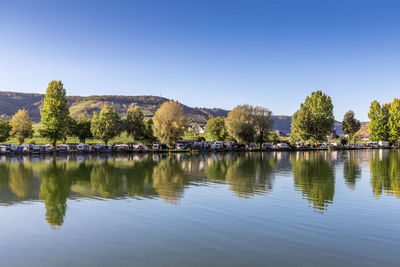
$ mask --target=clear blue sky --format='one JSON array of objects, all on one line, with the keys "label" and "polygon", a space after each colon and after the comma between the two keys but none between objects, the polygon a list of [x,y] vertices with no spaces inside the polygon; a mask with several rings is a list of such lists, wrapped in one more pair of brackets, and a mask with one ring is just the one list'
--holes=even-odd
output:
[{"label": "clear blue sky", "polygon": [[359,119],[366,120],[370,102],[375,99],[387,102],[400,95],[400,1],[369,0],[321,0],[207,1],[203,0],[159,1],[35,1],[2,0],[0,4],[0,90],[44,93],[49,81],[55,79],[63,81],[69,95],[115,94],[132,95],[160,95],[177,100],[190,106],[215,107],[230,109],[239,104],[253,104],[268,107],[275,114],[291,115],[308,94],[315,90],[322,90],[332,97],[335,108],[335,118],[341,120],[346,110],[353,109]]}]

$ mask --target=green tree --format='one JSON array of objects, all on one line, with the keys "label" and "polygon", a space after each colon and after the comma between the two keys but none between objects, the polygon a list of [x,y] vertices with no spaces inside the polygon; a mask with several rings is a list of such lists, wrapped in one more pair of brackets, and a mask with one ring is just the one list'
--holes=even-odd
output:
[{"label": "green tree", "polygon": [[0,120],[0,142],[4,142],[8,140],[10,136],[10,132],[12,129],[11,125],[10,125],[9,121],[8,121],[1,119]]},{"label": "green tree", "polygon": [[72,132],[72,136],[74,136],[78,138],[81,143],[85,143],[86,139],[94,138],[93,137],[91,130],[91,120],[86,118],[81,118],[74,120],[74,122]]},{"label": "green tree", "polygon": [[320,91],[316,91],[311,94],[311,96],[307,96],[305,100],[301,105],[299,110],[292,116],[291,134],[291,138],[297,141],[305,141],[318,142],[326,140],[328,135],[332,132],[334,125],[333,105],[330,97]]},{"label": "green tree", "polygon": [[178,140],[184,133],[185,128],[187,123],[187,119],[184,113],[183,107],[180,103],[173,101],[167,101],[169,102],[164,102],[156,112],[153,118],[153,128],[154,134],[161,142],[166,143],[170,145],[175,144]]},{"label": "green tree", "polygon": [[393,143],[399,142],[400,140],[400,99],[396,98],[391,104],[390,102],[389,111],[388,125],[389,135],[389,141]]},{"label": "green tree", "polygon": [[12,118],[10,122],[10,125],[12,129],[10,134],[15,136],[18,141],[20,145],[24,142],[25,138],[29,138],[33,136],[32,121],[28,111],[24,109],[17,111]]},{"label": "green tree", "polygon": [[354,140],[355,133],[359,130],[361,126],[360,121],[355,118],[355,115],[353,111],[351,110],[349,110],[349,111],[345,113],[342,124],[343,132],[348,135],[350,140]]},{"label": "green tree", "polygon": [[150,119],[145,122],[145,128],[143,140],[148,144],[152,144],[156,139],[155,135],[154,137],[153,126],[153,121],[154,120]]},{"label": "green tree", "polygon": [[91,131],[94,137],[102,140],[107,145],[109,140],[117,136],[121,133],[122,129],[122,122],[117,112],[111,106],[105,105],[101,110],[99,115],[97,115],[97,112],[94,112],[93,117],[91,123]]},{"label": "green tree", "polygon": [[55,152],[56,146],[56,142],[66,137],[70,120],[69,114],[69,110],[67,105],[68,101],[66,96],[66,92],[61,81],[51,81],[48,86],[44,100],[43,107],[40,112],[41,112],[41,118],[42,128],[40,131],[41,135],[51,140],[53,144],[53,149]]},{"label": "green tree", "polygon": [[249,105],[239,105],[229,112],[225,122],[228,134],[240,144],[247,144],[253,141],[256,132],[254,126],[253,107]]},{"label": "green tree", "polygon": [[388,140],[389,136],[388,124],[389,114],[389,106],[388,104],[380,105],[380,103],[376,100],[371,103],[370,110],[368,114],[368,116],[370,120],[369,126],[370,138],[371,141],[384,141]]},{"label": "green tree", "polygon": [[137,106],[128,109],[126,119],[126,126],[127,136],[132,137],[133,140],[143,140],[145,136],[146,126],[144,121],[144,117],[143,113],[140,109],[139,106]]},{"label": "green tree", "polygon": [[256,138],[256,140],[259,144],[261,149],[261,147],[263,142],[267,140],[272,127],[274,122],[271,118],[272,112],[266,108],[265,108],[257,106],[253,108],[253,124],[255,128]]},{"label": "green tree", "polygon": [[228,135],[225,124],[225,118],[220,116],[214,118],[212,118],[208,120],[206,125],[205,127],[206,131],[210,136],[213,141],[225,141],[228,136]]}]

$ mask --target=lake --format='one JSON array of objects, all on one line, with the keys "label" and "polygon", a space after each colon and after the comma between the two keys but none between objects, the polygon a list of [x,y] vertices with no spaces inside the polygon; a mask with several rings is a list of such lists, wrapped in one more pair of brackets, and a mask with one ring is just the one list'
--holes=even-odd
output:
[{"label": "lake", "polygon": [[398,266],[400,239],[400,150],[364,150],[351,151],[238,153],[196,154],[147,154],[120,156],[103,155],[42,157],[0,157],[0,266],[267,266]]}]

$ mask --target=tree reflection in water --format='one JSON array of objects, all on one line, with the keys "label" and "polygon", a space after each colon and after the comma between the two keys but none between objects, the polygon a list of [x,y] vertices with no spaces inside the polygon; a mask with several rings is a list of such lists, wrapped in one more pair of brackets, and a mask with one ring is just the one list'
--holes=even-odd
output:
[{"label": "tree reflection in water", "polygon": [[[120,198],[133,197],[139,199],[160,197],[168,203],[178,204],[188,186],[197,186],[212,183],[226,184],[235,195],[246,198],[268,193],[272,191],[278,166],[286,171],[291,169],[295,186],[315,209],[320,212],[324,211],[333,200],[335,191],[335,180],[333,164],[335,152],[305,152],[285,153],[276,152],[272,153],[230,153],[187,155],[181,154],[161,155],[103,156],[76,156],[35,158],[25,157],[2,157],[0,163],[0,204],[9,204],[39,199],[45,203],[46,219],[52,227],[62,226],[67,210],[67,200],[79,198]],[[371,178],[370,182],[374,194],[379,197],[383,192],[400,198],[400,151],[376,150],[363,155],[369,156]],[[360,153],[347,151],[343,153],[343,173],[347,186],[354,188],[356,182],[361,176]]]},{"label": "tree reflection in water", "polygon": [[383,191],[384,192],[389,195],[393,195],[400,199],[400,150],[376,150],[371,152],[370,161],[370,165],[371,185],[373,192],[376,196],[381,196]]},{"label": "tree reflection in water", "polygon": [[248,153],[244,154],[228,154],[221,158],[217,158],[210,163],[205,171],[205,176],[211,180],[220,181],[224,181],[230,185],[230,189],[236,193],[240,197],[248,197],[269,192],[272,188],[273,184],[273,171],[277,164],[277,158],[271,153],[259,153],[255,154]]},{"label": "tree reflection in water", "polygon": [[301,191],[305,199],[307,199],[309,203],[311,203],[316,210],[321,212],[327,209],[328,205],[333,202],[335,181],[333,168],[328,159],[329,152],[297,152],[290,155],[290,159],[295,187]]},{"label": "tree reflection in water", "polygon": [[346,159],[344,163],[343,169],[343,173],[346,185],[350,188],[354,190],[356,182],[361,176],[361,172],[360,159],[354,154],[358,152],[353,150],[354,151],[346,151]]}]

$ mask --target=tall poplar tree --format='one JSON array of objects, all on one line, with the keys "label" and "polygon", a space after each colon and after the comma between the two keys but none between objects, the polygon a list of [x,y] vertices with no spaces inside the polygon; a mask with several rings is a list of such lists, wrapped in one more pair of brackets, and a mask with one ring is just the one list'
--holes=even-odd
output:
[{"label": "tall poplar tree", "polygon": [[40,112],[41,116],[42,129],[40,130],[40,134],[44,137],[48,138],[52,142],[54,152],[56,149],[56,144],[58,140],[61,140],[66,137],[70,120],[69,114],[69,110],[67,105],[68,101],[65,90],[61,81],[56,81],[54,80],[49,83],[44,100],[43,107]]}]

